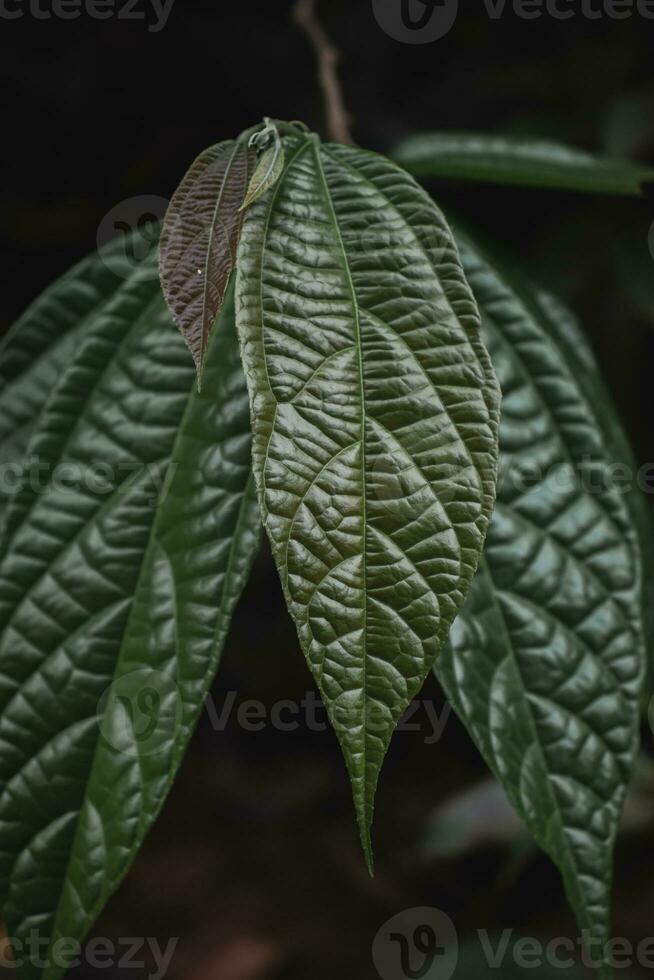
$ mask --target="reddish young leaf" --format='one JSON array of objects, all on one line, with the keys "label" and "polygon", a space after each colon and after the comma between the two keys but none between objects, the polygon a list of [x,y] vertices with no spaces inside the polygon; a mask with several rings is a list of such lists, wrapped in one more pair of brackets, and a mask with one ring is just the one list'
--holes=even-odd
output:
[{"label": "reddish young leaf", "polygon": [[229,278],[235,262],[236,251],[244,214],[240,210],[254,169],[255,155],[248,147],[246,140],[236,141],[225,141],[208,148],[194,162],[174,194],[164,222],[160,246],[160,276],[165,297],[174,319],[192,354],[200,382],[204,357],[209,336],[222,305]]}]

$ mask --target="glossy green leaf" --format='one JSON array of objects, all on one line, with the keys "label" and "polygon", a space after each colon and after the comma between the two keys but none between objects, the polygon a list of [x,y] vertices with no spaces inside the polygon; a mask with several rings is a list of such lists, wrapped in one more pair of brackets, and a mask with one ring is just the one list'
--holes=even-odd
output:
[{"label": "glossy green leaf", "polygon": [[44,292],[20,318],[0,342],[0,526],[7,498],[16,485],[19,473],[19,465],[24,455],[34,426],[56,381],[73,354],[81,333],[90,321],[114,295],[124,278],[131,275],[133,263],[124,238],[120,237],[76,266]]},{"label": "glossy green leaf", "polygon": [[[491,265],[468,240],[459,239],[464,267],[482,314],[482,330],[503,390],[498,497],[480,568],[436,671],[460,717],[537,841],[559,867],[580,927],[592,938],[594,957],[609,939],[613,848],[626,791],[637,752],[639,701],[644,661],[641,548],[629,501],[612,465],[629,457],[617,427],[607,422],[612,410],[592,376],[597,371],[581,335],[550,299]],[[598,968],[602,978],[612,975],[606,962]]]},{"label": "glossy green leaf", "polygon": [[641,195],[643,183],[654,181],[654,169],[636,163],[599,157],[556,143],[540,140],[507,137],[486,133],[446,132],[428,132],[409,137],[394,148],[390,155],[415,175],[420,176],[575,191],[598,194]]},{"label": "glossy green leaf", "polygon": [[195,160],[174,194],[166,214],[160,243],[160,271],[162,288],[171,313],[192,354],[200,382],[209,338],[222,305],[234,263],[243,219],[242,206],[250,181],[254,164],[254,152],[250,150],[246,139],[242,137],[238,140],[225,141],[208,148]]},{"label": "glossy green leaf", "polygon": [[379,771],[395,725],[429,672],[467,591],[479,558],[495,494],[499,392],[489,358],[480,340],[478,312],[462,272],[456,247],[441,213],[409,176],[382,156],[341,145],[321,145],[315,135],[286,138],[286,169],[271,194],[248,211],[238,252],[237,321],[252,406],[254,469],[264,521],[302,646],[342,746],[350,775],[363,846],[371,863],[370,826]]},{"label": "glossy green leaf", "polygon": [[[12,498],[7,514],[7,550],[0,564],[0,903],[16,956],[24,961],[18,971],[19,980],[57,980],[65,971],[66,939],[81,939],[125,873],[164,800],[193,729],[218,660],[230,618],[258,543],[260,520],[251,476],[248,402],[236,338],[232,298],[228,297],[207,353],[204,392],[197,393],[190,358],[166,308],[155,274],[152,278],[136,274],[86,320],[76,350],[40,418],[27,451],[42,462],[40,486],[27,477]],[[44,943],[36,952],[50,961],[44,970],[20,948],[33,929]]]},{"label": "glossy green leaf", "polygon": [[562,351],[582,390],[593,408],[602,432],[608,454],[614,466],[637,534],[642,563],[642,607],[648,676],[648,681],[643,695],[648,709],[650,699],[654,694],[654,605],[651,601],[648,583],[654,580],[654,522],[651,508],[644,491],[652,492],[650,466],[640,469],[593,354],[577,321],[567,308],[544,290],[526,290],[534,305],[535,314]]}]

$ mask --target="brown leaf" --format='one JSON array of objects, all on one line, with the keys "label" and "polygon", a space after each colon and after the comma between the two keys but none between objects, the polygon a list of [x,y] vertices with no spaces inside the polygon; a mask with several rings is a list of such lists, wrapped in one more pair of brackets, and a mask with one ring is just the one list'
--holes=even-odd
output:
[{"label": "brown leaf", "polygon": [[233,269],[243,218],[241,209],[254,167],[255,156],[244,140],[223,142],[206,149],[192,165],[174,194],[164,222],[160,245],[160,276],[165,297],[174,319],[194,358],[199,382],[209,336],[221,307],[230,275]]}]

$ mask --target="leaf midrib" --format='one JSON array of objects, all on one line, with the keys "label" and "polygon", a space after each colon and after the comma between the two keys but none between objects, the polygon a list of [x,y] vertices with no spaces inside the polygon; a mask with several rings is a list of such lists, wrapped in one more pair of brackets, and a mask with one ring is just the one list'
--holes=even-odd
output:
[{"label": "leaf midrib", "polygon": [[[153,298],[147,301],[141,312],[116,347],[112,356],[101,372],[100,378],[90,388],[75,422],[62,445],[57,451],[59,458],[65,453],[81,423],[87,406],[98,384],[112,369],[125,346],[160,299],[160,294],[157,289]],[[85,532],[91,524],[96,522],[99,515],[109,508],[125,484],[135,479],[135,474],[130,474],[112,493],[109,498],[79,529],[75,539]],[[5,625],[5,629],[11,624],[17,612],[29,598],[35,588],[49,572],[50,568],[61,556],[71,543],[67,541],[65,547],[49,561],[46,568],[32,585],[21,603],[14,606],[9,619]],[[75,834],[66,871],[62,879],[62,886],[56,909],[60,909],[61,899],[74,853],[79,825],[79,819],[87,799],[86,790],[78,812]],[[171,452],[166,460],[160,461],[159,465],[165,465],[168,477],[171,460],[178,443],[181,427],[177,431]],[[139,580],[143,572],[143,565],[148,554],[156,515],[156,508],[153,512],[153,523],[148,538],[148,543],[144,549]],[[98,728],[93,759],[88,771],[90,776],[95,766],[100,738],[100,729]],[[121,652],[123,646],[125,634],[129,624],[133,602],[132,597],[121,640]],[[18,531],[29,518],[35,505],[34,500],[14,534]],[[53,920],[51,939],[55,934],[57,926],[57,910]],[[162,498],[163,492],[169,480],[165,479],[162,484],[158,499],[158,503]],[[108,303],[118,298],[123,290],[119,291],[108,299]],[[119,653],[113,674],[115,679],[120,661]],[[191,400],[189,395],[183,418],[184,418]],[[11,539],[7,542],[7,548],[13,538],[13,534]],[[51,400],[59,388],[50,396]],[[42,664],[33,672],[38,672]]]},{"label": "leaf midrib", "polygon": [[[309,147],[309,140],[305,138],[298,138],[298,147],[288,162],[283,175],[273,189],[262,230],[261,246],[259,260],[259,289],[258,298],[262,332],[261,341],[262,362],[268,388],[274,407],[269,436],[266,445],[265,453],[260,470],[262,488],[260,497],[261,503],[262,518],[265,525],[267,518],[267,510],[266,499],[267,495],[266,474],[272,440],[275,429],[279,404],[272,385],[268,363],[265,340],[264,295],[264,274],[266,251],[273,212],[279,194],[284,184],[284,178],[294,164]],[[286,561],[286,576],[283,582],[283,588],[290,601],[290,592],[288,586],[288,561]]]},{"label": "leaf midrib", "polygon": [[[202,367],[208,344],[209,334],[214,322],[208,322],[208,295],[210,279],[210,267],[217,222],[229,176],[237,153],[242,146],[237,140],[230,154],[225,170],[215,207],[213,211],[208,244],[206,253],[204,273],[204,282],[202,306],[203,318],[200,357],[200,368]],[[230,261],[234,264],[234,257],[232,253],[231,238],[227,236],[227,243],[230,249]],[[221,300],[225,296],[229,280],[229,276],[221,294]]]},{"label": "leaf midrib", "polygon": [[[363,743],[362,766],[364,793],[364,804],[369,805],[369,791],[367,775],[368,761],[368,701],[367,678],[368,636],[367,542],[367,467],[365,435],[367,415],[359,302],[353,280],[346,251],[331,194],[324,170],[318,138],[314,136],[311,141],[317,168],[341,257],[343,267],[351,297],[355,331],[355,344],[357,355],[360,411],[361,415],[360,430],[361,479],[362,499],[362,575],[363,597],[363,662],[362,666],[363,706]],[[372,862],[371,848],[368,828],[365,828],[364,848],[369,868]]]},{"label": "leaf midrib", "polygon": [[[157,499],[157,505],[153,509],[153,518],[141,561],[139,574],[121,635],[119,651],[112,674],[114,681],[119,674],[119,668],[123,658],[125,639],[130,626],[134,607],[134,599],[139,595],[151,550],[158,543],[156,535],[159,506],[167,493],[170,482],[174,477],[172,464],[185,429],[185,424],[193,402],[193,383],[170,451],[166,463],[166,476],[162,483]],[[78,810],[74,835],[65,872],[62,876],[62,884],[53,919],[50,942],[58,935],[61,901],[77,847],[81,816],[88,801],[88,787],[96,767],[101,741],[101,723],[98,718],[98,727],[96,735],[94,752],[85,783],[84,795]],[[93,920],[97,912],[105,904],[106,884],[103,893],[91,910],[86,911],[87,920]],[[140,838],[143,815],[141,810],[138,829],[135,838],[135,842]],[[130,850],[130,857],[139,846],[136,842]],[[50,971],[49,966],[41,975],[46,977]],[[129,857],[126,863],[125,874],[129,867]],[[136,754],[140,765],[140,756],[137,750]],[[178,651],[176,642],[176,659]]]},{"label": "leaf midrib", "polygon": [[[125,639],[130,627],[134,608],[133,601],[139,595],[148,566],[151,549],[158,547],[163,551],[172,569],[172,564],[160,536],[159,519],[161,502],[166,500],[170,485],[176,475],[176,467],[170,465],[176,460],[178,448],[184,437],[187,419],[193,408],[196,396],[192,385],[167,462],[166,477],[161,486],[141,564],[139,575],[125,623],[113,676],[116,677],[123,655]],[[223,627],[224,614],[223,610],[226,590],[233,567],[233,563],[254,478],[250,474],[242,496],[223,579],[224,584],[212,643],[213,649],[217,647],[217,640]],[[80,817],[87,800],[87,788],[96,765],[100,743],[101,727],[99,722],[95,751],[90,767],[83,800],[79,808],[75,834],[52,928],[51,941],[58,929],[58,917],[64,888],[76,848]],[[143,836],[143,811],[128,855],[124,863],[124,871],[111,883],[113,891],[128,872],[132,856],[139,850]],[[159,796],[153,819],[159,811],[174,780],[180,756],[176,744],[173,748],[171,765],[165,785]],[[175,657],[179,664],[179,621],[177,599],[175,593]],[[102,907],[107,893],[107,889],[87,914],[88,919],[92,921]],[[202,701],[213,678],[213,671],[208,671]],[[140,764],[140,756],[137,751],[137,756]]]}]

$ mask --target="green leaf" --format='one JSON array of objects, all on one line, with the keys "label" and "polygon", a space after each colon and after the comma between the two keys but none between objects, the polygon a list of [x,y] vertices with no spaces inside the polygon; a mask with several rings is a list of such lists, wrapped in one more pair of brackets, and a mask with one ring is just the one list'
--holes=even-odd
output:
[{"label": "green leaf", "polygon": [[71,358],[84,327],[114,295],[121,282],[133,272],[133,262],[124,238],[120,237],[76,266],[51,286],[32,304],[0,342],[0,525],[7,499],[18,478],[20,462],[24,455],[34,426],[56,381]]},{"label": "green leaf", "polygon": [[[607,429],[612,410],[603,392],[587,379],[597,371],[581,335],[549,299],[492,264],[467,239],[459,238],[464,266],[482,314],[482,330],[503,390],[498,498],[479,571],[436,671],[455,709],[538,843],[558,865],[579,924],[597,945],[609,941],[613,846],[638,746],[638,703],[644,664],[641,549],[629,502],[611,473],[617,444],[624,441],[614,423]],[[598,972],[605,978],[612,974],[604,962]]]},{"label": "green leaf", "polygon": [[247,140],[243,138],[222,142],[203,151],[190,168],[173,196],[165,218],[160,247],[160,265],[161,283],[170,311],[192,354],[200,383],[209,336],[223,302],[229,279],[234,267],[237,247],[243,219],[241,209],[252,173],[254,154],[248,147]]},{"label": "green leaf", "polygon": [[532,289],[531,296],[536,315],[563,353],[587,399],[592,405],[602,432],[609,457],[618,469],[629,475],[624,482],[624,495],[638,539],[642,565],[641,614],[643,619],[648,675],[647,689],[643,693],[646,709],[654,692],[654,605],[651,601],[647,582],[654,581],[654,521],[640,481],[639,467],[612,400],[591,350],[577,321],[567,308],[545,291]]},{"label": "green leaf", "polygon": [[0,901],[16,956],[31,929],[50,942],[39,953],[51,962],[45,969],[27,958],[17,973],[21,980],[57,980],[66,970],[59,938],[82,939],[127,869],[164,800],[193,729],[218,660],[228,625],[258,544],[260,521],[251,474],[248,402],[238,349],[231,289],[207,353],[203,394],[197,393],[191,361],[167,311],[157,280],[132,276],[84,324],[83,334],[35,430],[28,452],[41,461],[41,487],[28,478],[14,494],[7,516],[8,549],[0,566]]},{"label": "green leaf", "polygon": [[282,140],[278,138],[273,146],[264,151],[258,163],[249,185],[245,199],[240,210],[245,210],[274,186],[284,170],[284,152]]},{"label": "green leaf", "polygon": [[264,521],[301,644],[341,743],[350,775],[363,847],[371,864],[370,829],[379,771],[395,725],[428,674],[462,602],[477,565],[495,494],[499,392],[488,355],[480,341],[478,313],[462,272],[456,247],[440,211],[407,174],[379,155],[340,145],[321,145],[316,136],[294,136],[285,140],[287,165],[272,194],[249,210],[238,251],[237,322],[252,405],[254,470]]},{"label": "green leaf", "polygon": [[395,147],[390,155],[415,175],[424,177],[447,178],[491,183],[575,191],[599,194],[641,195],[644,183],[654,181],[654,170],[638,163],[596,157],[579,150],[548,141],[506,137],[487,133],[445,132],[426,132],[408,138]]}]

